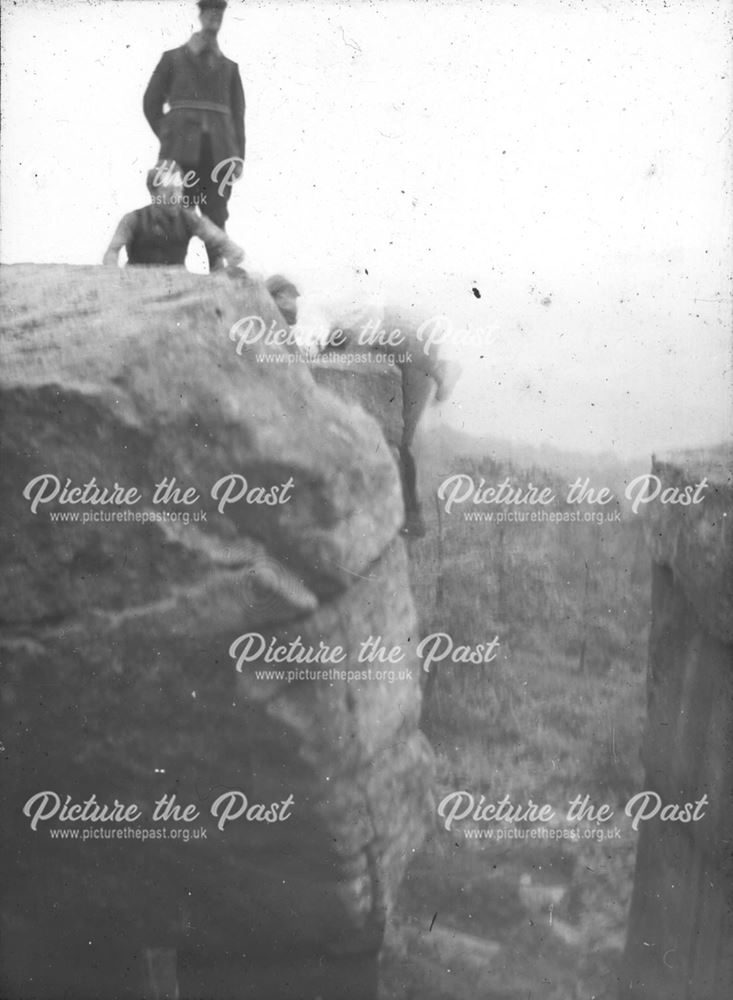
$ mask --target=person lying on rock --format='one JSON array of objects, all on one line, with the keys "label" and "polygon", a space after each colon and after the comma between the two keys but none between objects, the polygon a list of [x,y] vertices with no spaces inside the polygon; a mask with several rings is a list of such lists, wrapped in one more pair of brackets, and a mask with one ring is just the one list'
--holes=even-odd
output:
[{"label": "person lying on rock", "polygon": [[298,317],[297,300],[300,294],[295,284],[281,274],[274,274],[264,283],[289,327],[296,326]]},{"label": "person lying on rock", "polygon": [[425,537],[426,529],[417,488],[417,472],[412,446],[419,421],[434,392],[434,402],[439,403],[447,399],[452,392],[461,370],[456,362],[441,359],[435,341],[442,339],[434,334],[432,318],[421,328],[419,319],[411,312],[392,306],[381,310],[356,313],[345,317],[342,325],[332,322],[324,353],[335,350],[364,354],[378,355],[401,369],[403,405],[403,429],[399,452],[399,465],[405,508],[405,520],[401,534],[415,538]]},{"label": "person lying on rock", "polygon": [[198,237],[204,242],[210,260],[214,260],[213,270],[220,270],[241,264],[245,256],[243,251],[222,229],[190,207],[180,168],[170,161],[160,163],[147,174],[147,185],[151,198],[150,203],[123,216],[104,255],[103,265],[118,266],[119,251],[126,248],[128,265],[184,266],[191,237]]}]

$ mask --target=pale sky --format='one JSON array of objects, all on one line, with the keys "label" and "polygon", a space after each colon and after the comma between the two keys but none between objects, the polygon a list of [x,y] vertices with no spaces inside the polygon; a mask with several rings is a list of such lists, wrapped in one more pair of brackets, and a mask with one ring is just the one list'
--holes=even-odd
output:
[{"label": "pale sky", "polygon": [[[239,63],[247,100],[248,163],[231,199],[229,230],[260,269],[292,273],[311,302],[344,291],[357,268],[367,268],[372,286],[389,297],[415,297],[424,311],[445,313],[455,325],[483,332],[483,345],[452,348],[465,371],[441,417],[464,430],[559,447],[635,455],[718,440],[731,435],[731,92],[732,0],[585,0],[524,0],[487,2],[422,0],[263,2],[231,0],[220,36],[222,51]],[[2,8],[2,224],[0,260],[97,264],[121,214],[145,203],[144,173],[157,159],[157,143],[141,112],[142,92],[163,50],[182,44],[198,24],[195,3],[176,0],[29,0]],[[190,266],[203,269],[203,252],[197,248]]]}]

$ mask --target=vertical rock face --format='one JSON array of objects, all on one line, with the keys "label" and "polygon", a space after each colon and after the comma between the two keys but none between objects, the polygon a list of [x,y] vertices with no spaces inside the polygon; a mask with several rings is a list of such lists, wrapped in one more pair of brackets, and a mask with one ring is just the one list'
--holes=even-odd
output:
[{"label": "vertical rock face", "polygon": [[[417,727],[420,695],[414,656],[416,624],[402,543],[396,538],[403,514],[398,477],[388,444],[375,420],[316,387],[306,366],[237,350],[227,332],[243,315],[282,324],[270,298],[260,286],[163,270],[18,266],[3,269],[5,313],[1,391],[3,548],[6,557],[0,578],[4,707],[3,818],[13,869],[3,909],[5,964],[13,990],[41,996],[114,997],[141,992],[131,954],[143,948],[174,948],[250,969],[374,953],[406,861],[422,837],[429,805],[430,752]],[[141,816],[133,822],[95,821],[77,811],[64,820],[59,806],[82,803],[93,795],[97,804],[138,804]],[[358,658],[370,635],[405,654],[391,673]],[[179,806],[194,805],[195,820],[153,818],[155,803],[172,794]],[[58,794],[59,810],[30,829],[37,803],[23,811],[28,800],[44,791]],[[222,794],[249,810],[220,826]],[[117,487],[139,494],[129,503],[106,503],[100,491]],[[182,492],[154,502],[155,488],[164,478]],[[226,987],[242,996],[265,996],[244,979]],[[224,996],[203,974],[201,993]],[[52,838],[53,829],[79,830],[77,837]],[[96,835],[103,830],[128,830],[116,839]]]},{"label": "vertical rock face", "polygon": [[343,356],[335,352],[313,363],[311,369],[316,382],[325,388],[330,389],[352,405],[358,405],[378,420],[389,445],[398,450],[402,442],[403,418],[402,371],[395,365],[373,362],[348,364],[348,356],[344,359],[347,364],[339,364]]},{"label": "vertical rock face", "polygon": [[679,456],[653,464],[663,490],[693,486],[707,479],[703,502],[694,505],[652,504],[648,532],[653,558],[653,614],[648,673],[648,719],[644,747],[647,789],[657,794],[664,805],[701,802],[699,819],[689,823],[656,817],[642,822],[621,996],[653,1000],[714,1000],[733,995],[733,856],[729,845],[733,823],[733,470],[729,453]]}]

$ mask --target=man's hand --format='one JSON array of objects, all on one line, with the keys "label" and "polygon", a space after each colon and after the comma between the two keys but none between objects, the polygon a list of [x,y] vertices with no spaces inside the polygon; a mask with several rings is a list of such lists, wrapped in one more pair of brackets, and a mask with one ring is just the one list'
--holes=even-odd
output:
[{"label": "man's hand", "polygon": [[435,403],[440,403],[446,400],[451,395],[462,370],[461,366],[457,362],[451,361],[441,361],[439,364],[439,378],[435,398]]},{"label": "man's hand", "polygon": [[228,277],[238,280],[246,281],[250,280],[250,275],[245,269],[237,265],[230,265],[224,266],[222,261],[221,266],[216,269],[218,270],[225,270]]}]

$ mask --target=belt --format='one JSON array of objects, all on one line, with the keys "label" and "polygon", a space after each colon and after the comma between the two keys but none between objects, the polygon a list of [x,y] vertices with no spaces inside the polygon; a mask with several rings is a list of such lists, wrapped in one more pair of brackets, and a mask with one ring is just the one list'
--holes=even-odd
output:
[{"label": "belt", "polygon": [[231,109],[226,105],[218,103],[200,100],[175,100],[170,103],[170,110],[187,109],[192,109],[204,111],[210,111],[227,115],[231,115]]}]

